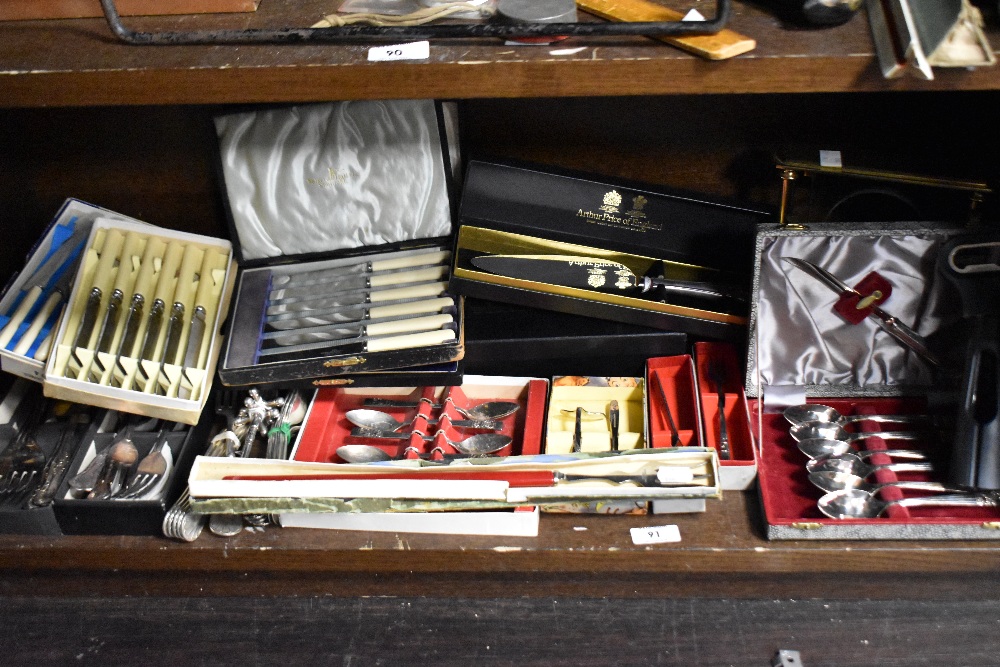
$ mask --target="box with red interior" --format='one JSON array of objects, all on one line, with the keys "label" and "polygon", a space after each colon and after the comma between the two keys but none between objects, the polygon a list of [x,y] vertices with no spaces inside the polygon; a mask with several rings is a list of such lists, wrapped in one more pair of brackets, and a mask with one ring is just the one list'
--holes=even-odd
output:
[{"label": "box with red interior", "polygon": [[1000,514],[995,495],[978,486],[956,484],[952,455],[959,442],[956,437],[966,345],[958,343],[964,325],[960,299],[944,265],[957,231],[918,223],[876,224],[845,228],[816,224],[807,229],[767,228],[758,235],[754,301],[749,338],[745,390],[749,400],[750,427],[759,442],[758,484],[769,539],[997,539],[1000,535]]}]

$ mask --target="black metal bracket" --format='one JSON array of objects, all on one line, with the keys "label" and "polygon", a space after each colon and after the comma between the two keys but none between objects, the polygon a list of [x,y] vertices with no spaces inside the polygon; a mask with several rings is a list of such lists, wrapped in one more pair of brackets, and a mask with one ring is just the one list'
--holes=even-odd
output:
[{"label": "black metal bracket", "polygon": [[689,36],[716,34],[724,28],[730,15],[730,0],[717,0],[713,19],[702,21],[631,22],[541,23],[510,24],[497,22],[412,26],[382,26],[352,25],[324,28],[294,28],[192,31],[182,32],[137,32],[123,25],[114,0],[101,0],[105,17],[112,31],[121,41],[135,45],[249,44],[260,43],[327,43],[369,39],[425,39],[491,37],[506,39],[566,36]]}]

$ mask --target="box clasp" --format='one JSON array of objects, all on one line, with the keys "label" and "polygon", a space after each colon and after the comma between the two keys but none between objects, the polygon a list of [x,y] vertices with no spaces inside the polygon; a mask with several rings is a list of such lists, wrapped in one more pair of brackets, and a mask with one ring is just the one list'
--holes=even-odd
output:
[{"label": "box clasp", "polygon": [[362,364],[366,362],[365,357],[356,356],[340,359],[330,360],[323,363],[324,367],[330,368],[352,366]]},{"label": "box clasp", "polygon": [[314,380],[312,384],[319,387],[330,386],[341,386],[353,384],[354,380],[346,378],[341,379],[330,379]]},{"label": "box clasp", "polygon": [[816,530],[821,528],[822,524],[818,522],[795,522],[791,524],[792,528],[803,530]]},{"label": "box clasp", "polygon": [[984,522],[981,526],[982,528],[992,530],[1000,530],[1000,521],[991,521],[989,522]]}]

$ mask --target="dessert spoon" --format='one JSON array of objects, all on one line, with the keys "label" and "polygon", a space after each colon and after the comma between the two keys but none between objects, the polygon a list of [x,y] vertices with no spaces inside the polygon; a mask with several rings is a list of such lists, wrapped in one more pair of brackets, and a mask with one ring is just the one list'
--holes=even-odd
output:
[{"label": "dessert spoon", "polygon": [[862,518],[874,518],[881,515],[892,506],[909,507],[938,506],[943,507],[995,507],[999,504],[996,497],[978,494],[911,497],[885,502],[868,493],[855,489],[849,489],[827,493],[817,503],[819,510],[828,517],[835,519]]},{"label": "dessert spoon", "polygon": [[922,415],[855,415],[845,416],[832,407],[820,404],[804,404],[787,407],[783,413],[787,421],[793,425],[814,421],[833,423],[841,426],[860,421],[868,421],[886,423],[925,423],[930,421],[929,417]]},{"label": "dessert spoon", "polygon": [[825,438],[813,438],[800,441],[797,444],[801,452],[811,459],[819,459],[851,453],[863,458],[878,454],[885,454],[899,458],[905,458],[922,460],[927,458],[924,453],[913,450],[856,450],[850,442]]}]

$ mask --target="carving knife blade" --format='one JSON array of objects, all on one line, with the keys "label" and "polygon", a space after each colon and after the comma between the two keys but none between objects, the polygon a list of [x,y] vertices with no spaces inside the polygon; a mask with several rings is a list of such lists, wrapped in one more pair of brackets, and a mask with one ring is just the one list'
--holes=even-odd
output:
[{"label": "carving knife blade", "polygon": [[655,287],[671,293],[708,299],[743,298],[735,292],[707,282],[640,277],[622,263],[593,257],[553,255],[484,255],[472,258],[471,263],[479,269],[498,275],[516,279],[594,290],[614,292],[649,291]]},{"label": "carving knife blade", "polygon": [[[935,367],[940,366],[940,360],[930,351],[924,338],[911,329],[899,320],[876,305],[870,309],[868,317],[876,322],[882,329],[925,361]],[[849,294],[864,296],[829,272],[815,264],[799,258],[783,257],[783,260],[811,275],[839,295]]]}]

